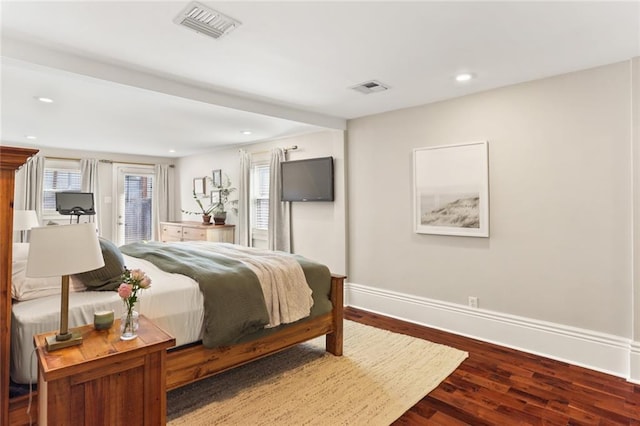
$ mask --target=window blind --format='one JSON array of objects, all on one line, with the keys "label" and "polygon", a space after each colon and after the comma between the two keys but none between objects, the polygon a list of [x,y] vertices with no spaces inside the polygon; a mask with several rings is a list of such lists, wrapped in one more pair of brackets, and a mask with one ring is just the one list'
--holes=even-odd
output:
[{"label": "window blind", "polygon": [[56,192],[69,191],[81,191],[82,185],[82,176],[80,170],[72,169],[45,168],[43,186],[43,210],[56,210],[55,197]]},{"label": "window blind", "polygon": [[269,179],[270,173],[268,164],[259,164],[254,166],[254,178],[251,183],[253,191],[253,222],[252,227],[256,229],[268,230],[269,214]]},{"label": "window blind", "polygon": [[125,243],[147,240],[152,240],[152,190],[153,180],[152,176],[136,175],[128,174],[124,176],[124,195],[125,201],[124,205]]}]

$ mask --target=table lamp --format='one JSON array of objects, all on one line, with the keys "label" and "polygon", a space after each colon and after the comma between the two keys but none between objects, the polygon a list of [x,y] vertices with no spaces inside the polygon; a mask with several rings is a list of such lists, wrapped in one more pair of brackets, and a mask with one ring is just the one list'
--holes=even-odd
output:
[{"label": "table lamp", "polygon": [[60,329],[58,335],[47,337],[47,350],[52,351],[82,343],[82,335],[68,331],[69,281],[69,275],[97,269],[104,266],[104,262],[95,226],[91,223],[77,224],[40,227],[31,229],[30,246],[26,270],[26,277],[42,277],[61,276],[62,291],[61,296]]},{"label": "table lamp", "polygon": [[29,230],[32,228],[40,226],[37,215],[35,210],[15,210],[13,218],[13,231],[24,231]]}]

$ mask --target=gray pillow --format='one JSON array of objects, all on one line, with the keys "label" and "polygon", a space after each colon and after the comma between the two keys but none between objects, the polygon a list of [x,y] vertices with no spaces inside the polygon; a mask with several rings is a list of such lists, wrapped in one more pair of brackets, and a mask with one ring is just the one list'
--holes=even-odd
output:
[{"label": "gray pillow", "polygon": [[75,278],[82,282],[87,288],[87,290],[98,291],[112,291],[117,289],[122,282],[121,277],[125,269],[124,260],[120,251],[116,245],[110,241],[103,238],[99,238],[100,245],[105,265],[101,268],[74,275]]}]

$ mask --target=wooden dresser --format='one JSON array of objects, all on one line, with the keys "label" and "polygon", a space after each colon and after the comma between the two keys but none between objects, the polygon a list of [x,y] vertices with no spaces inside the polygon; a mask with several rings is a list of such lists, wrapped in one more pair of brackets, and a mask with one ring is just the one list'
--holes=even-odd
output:
[{"label": "wooden dresser", "polygon": [[43,426],[48,424],[57,425],[162,425],[166,424],[166,365],[167,349],[175,345],[175,339],[141,315],[137,338],[129,341],[120,341],[120,321],[116,320],[110,329],[98,331],[91,325],[73,329],[83,335],[83,344],[49,352],[45,349],[45,339],[56,332],[45,333],[34,336],[38,359],[38,425]]},{"label": "wooden dresser", "polygon": [[165,242],[176,241],[205,241],[235,243],[235,225],[205,225],[199,222],[185,221],[180,222],[161,222],[161,241]]},{"label": "wooden dresser", "polygon": [[0,276],[0,390],[0,425],[8,425],[13,423],[9,416],[9,389],[11,312],[12,243],[13,237],[13,209],[15,174],[16,170],[24,164],[28,158],[36,154],[39,150],[12,147],[0,146]]}]

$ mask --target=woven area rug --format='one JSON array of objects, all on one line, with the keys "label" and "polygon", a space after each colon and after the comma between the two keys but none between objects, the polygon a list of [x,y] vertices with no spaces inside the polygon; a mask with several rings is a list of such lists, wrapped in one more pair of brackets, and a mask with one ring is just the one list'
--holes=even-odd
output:
[{"label": "woven area rug", "polygon": [[344,356],[336,357],[324,352],[324,338],[320,338],[168,393],[168,422],[169,426],[190,425],[388,425],[413,406],[457,368],[468,353],[445,346],[345,320],[344,345]]}]

